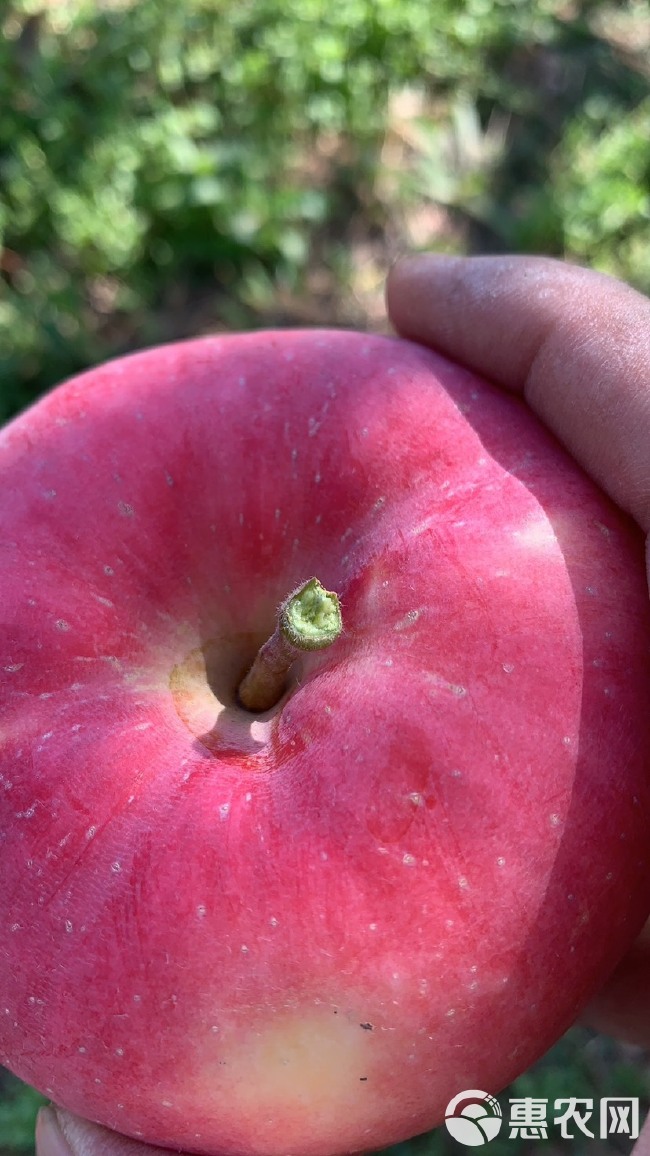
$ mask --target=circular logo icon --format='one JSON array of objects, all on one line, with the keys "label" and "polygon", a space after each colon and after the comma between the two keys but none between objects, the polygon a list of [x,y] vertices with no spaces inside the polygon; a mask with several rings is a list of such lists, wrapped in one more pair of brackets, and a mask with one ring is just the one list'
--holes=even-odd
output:
[{"label": "circular logo icon", "polygon": [[483,1091],[477,1090],[467,1090],[456,1095],[447,1106],[445,1117],[445,1124],[451,1136],[465,1146],[480,1146],[486,1144],[498,1135],[502,1122],[502,1114],[500,1106],[495,1097]]}]

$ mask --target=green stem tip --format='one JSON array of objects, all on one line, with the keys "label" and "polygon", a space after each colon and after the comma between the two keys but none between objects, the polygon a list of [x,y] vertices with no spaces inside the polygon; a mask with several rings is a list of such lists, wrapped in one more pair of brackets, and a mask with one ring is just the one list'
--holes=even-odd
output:
[{"label": "green stem tip", "polygon": [[280,606],[276,629],[273,635],[260,649],[251,668],[239,685],[238,695],[241,706],[252,712],[261,713],[276,705],[284,692],[288,672],[292,664],[302,653],[327,648],[338,638],[342,630],[341,610],[337,594],[326,590],[316,578],[311,578],[291,593]]}]

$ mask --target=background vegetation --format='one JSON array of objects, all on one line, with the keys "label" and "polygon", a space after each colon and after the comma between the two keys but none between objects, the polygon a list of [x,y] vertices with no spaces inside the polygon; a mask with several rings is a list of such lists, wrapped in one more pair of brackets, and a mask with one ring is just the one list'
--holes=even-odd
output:
[{"label": "background vegetation", "polygon": [[[650,291],[650,18],[646,0],[350,0],[336,6],[329,0],[98,0],[3,0],[0,26],[0,421],[9,417],[63,377],[114,354],[162,340],[208,331],[290,324],[333,324],[382,330],[384,272],[398,253],[414,246],[449,251],[537,251],[590,263]],[[647,1107],[649,1087],[647,1057],[576,1029],[511,1092],[541,1096],[639,1094]],[[0,1156],[31,1151],[36,1097],[6,1076],[0,1103]],[[401,1156],[448,1151],[450,1142],[440,1134],[401,1147]],[[628,1149],[622,1139],[583,1142],[591,1155]],[[504,1153],[531,1151],[541,1143],[504,1141]]]},{"label": "background vegetation", "polygon": [[103,0],[5,0],[0,18],[0,418],[9,416],[62,377],[112,354],[152,342],[209,329],[317,322],[382,327],[382,283],[388,262],[405,247],[538,251],[590,262],[650,290],[650,23],[646,0],[354,0],[337,5],[327,0]]}]

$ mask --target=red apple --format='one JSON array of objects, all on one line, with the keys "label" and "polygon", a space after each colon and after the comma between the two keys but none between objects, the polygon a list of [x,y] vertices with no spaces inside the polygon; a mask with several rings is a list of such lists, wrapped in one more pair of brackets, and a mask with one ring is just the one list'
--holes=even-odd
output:
[{"label": "red apple", "polygon": [[[568,1026],[629,946],[650,910],[650,620],[640,532],[601,494],[519,402],[421,347],[403,341],[344,332],[306,331],[209,338],[158,348],[105,365],[64,384],[0,434],[2,606],[0,764],[0,1060],[62,1105],[128,1135],[204,1153],[316,1156],[378,1148],[439,1124],[449,1098],[468,1087],[497,1091],[543,1053]],[[304,654],[278,704],[260,716],[239,706],[238,683],[274,627],[276,606],[294,586],[314,575],[340,596],[345,631],[329,649]]]}]

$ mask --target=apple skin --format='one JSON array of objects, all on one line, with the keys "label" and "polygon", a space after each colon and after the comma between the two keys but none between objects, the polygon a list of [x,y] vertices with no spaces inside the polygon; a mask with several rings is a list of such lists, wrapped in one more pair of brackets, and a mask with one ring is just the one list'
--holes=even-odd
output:
[{"label": "apple skin", "polygon": [[[615,967],[650,912],[650,619],[640,531],[603,496],[519,402],[431,352],[399,339],[323,330],[206,338],[146,351],[102,366],[59,387],[0,433],[0,588],[2,592],[0,802],[0,1061],[62,1105],[130,1136],[199,1153],[317,1156],[379,1148],[437,1125],[451,1096],[466,1088],[501,1089],[553,1044]],[[301,659],[281,704],[261,717],[242,711],[234,692],[286,593],[312,574],[340,594],[346,632],[331,649]]]}]

